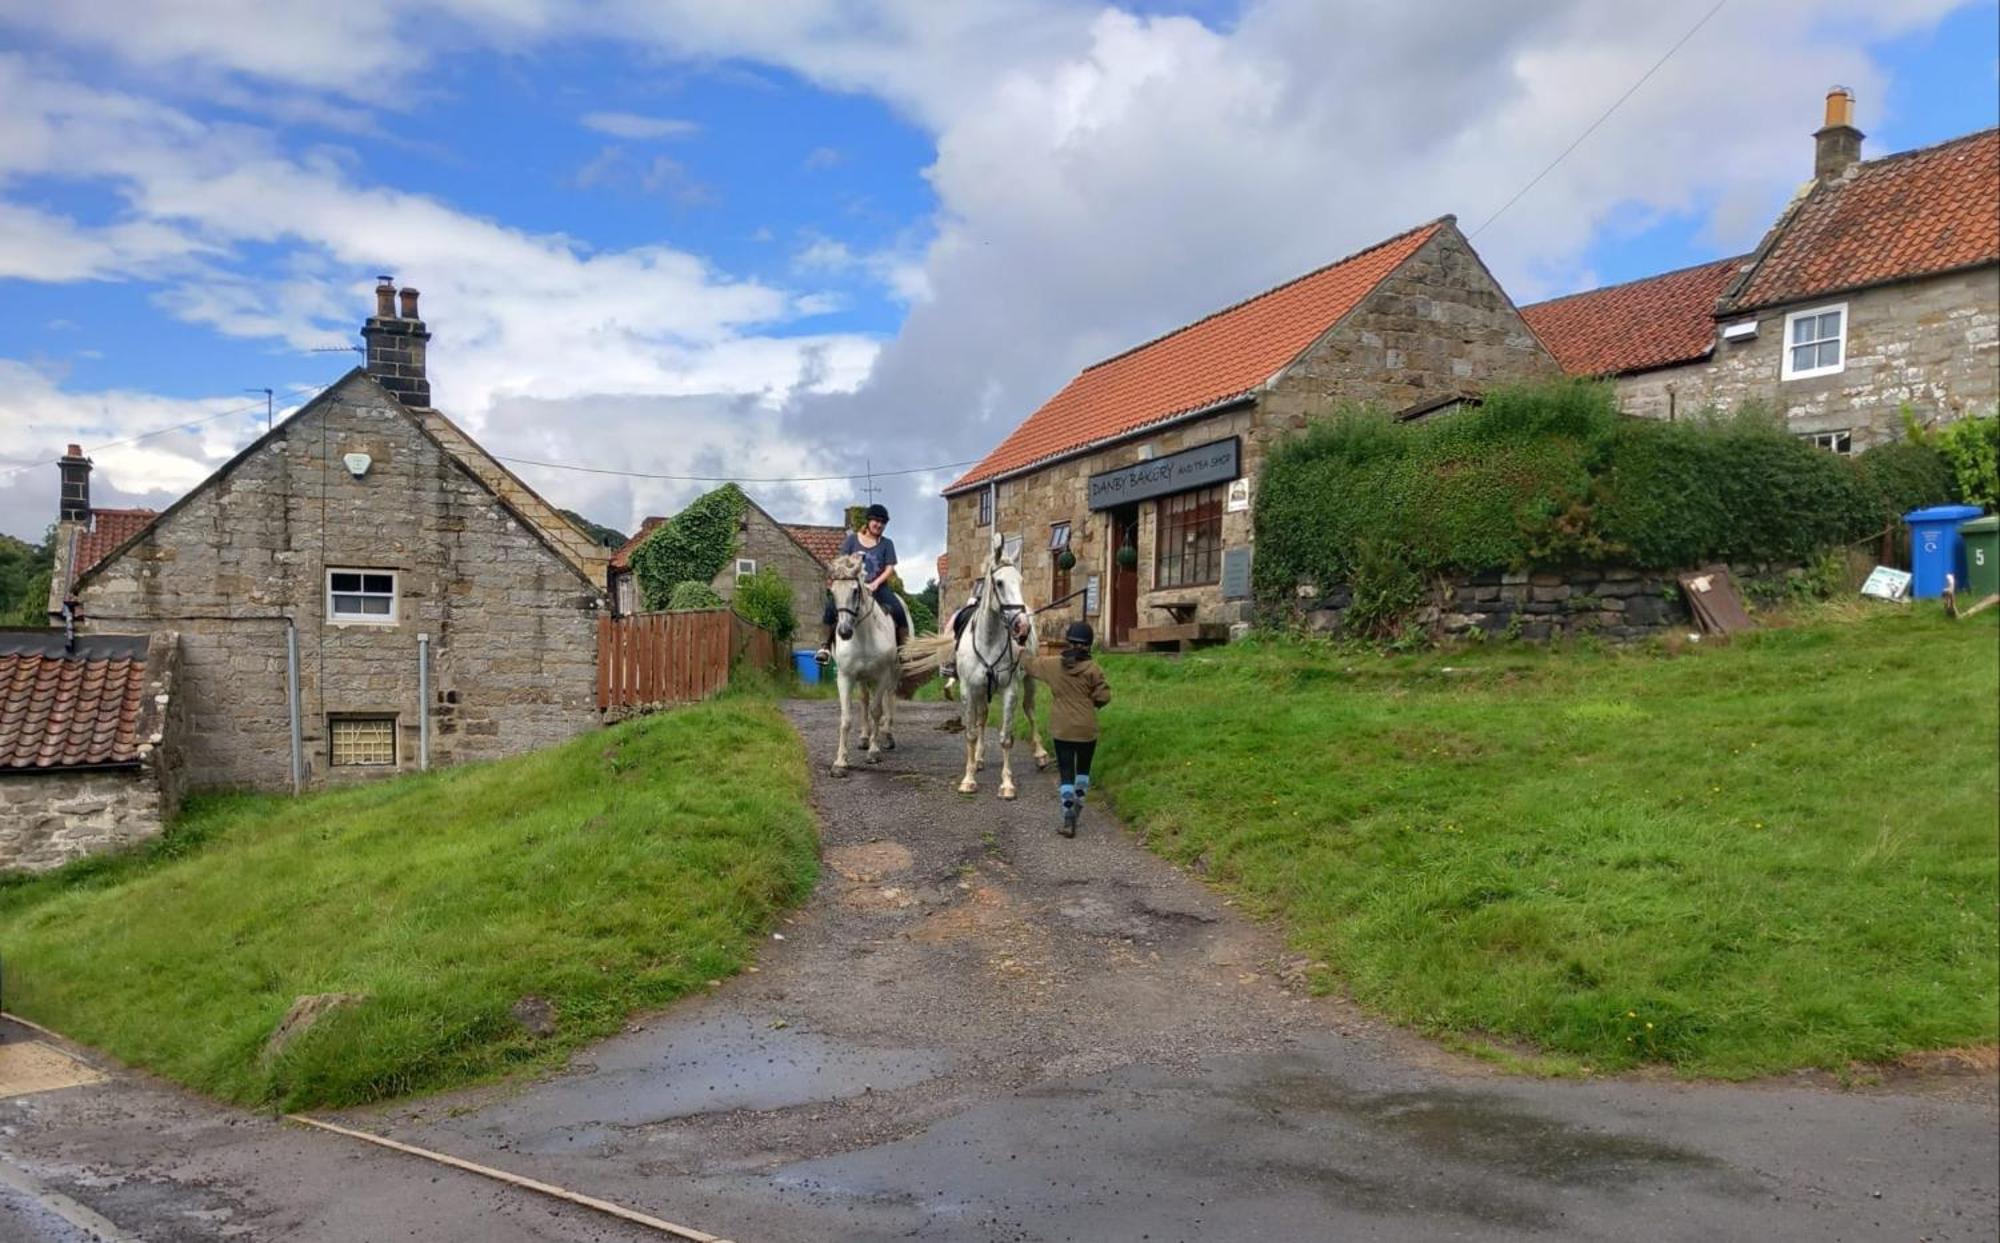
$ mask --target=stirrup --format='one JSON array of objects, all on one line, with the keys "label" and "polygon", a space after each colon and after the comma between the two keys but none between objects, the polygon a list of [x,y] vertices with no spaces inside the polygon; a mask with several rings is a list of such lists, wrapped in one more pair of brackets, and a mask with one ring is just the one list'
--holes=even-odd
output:
[{"label": "stirrup", "polygon": [[815,663],[821,666],[825,666],[831,662],[832,656],[830,649],[824,646],[815,651],[814,656]]}]

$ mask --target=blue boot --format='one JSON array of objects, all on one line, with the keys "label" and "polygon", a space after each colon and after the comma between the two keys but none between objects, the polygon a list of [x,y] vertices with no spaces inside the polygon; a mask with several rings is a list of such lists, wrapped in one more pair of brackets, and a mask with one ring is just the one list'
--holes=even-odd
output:
[{"label": "blue boot", "polygon": [[1066,784],[1060,787],[1062,807],[1062,822],[1059,832],[1066,837],[1074,837],[1080,810],[1080,798],[1074,786]]}]

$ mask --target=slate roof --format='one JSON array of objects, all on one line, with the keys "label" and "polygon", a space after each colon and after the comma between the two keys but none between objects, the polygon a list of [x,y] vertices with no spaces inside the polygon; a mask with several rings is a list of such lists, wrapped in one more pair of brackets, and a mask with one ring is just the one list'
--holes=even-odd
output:
[{"label": "slate roof", "polygon": [[787,533],[802,547],[823,565],[830,563],[837,556],[847,534],[845,527],[804,524],[781,524],[783,530]]},{"label": "slate roof", "polygon": [[149,508],[116,509],[93,508],[91,528],[79,534],[74,569],[74,574],[82,574],[150,524],[158,512]]},{"label": "slate roof", "polygon": [[144,702],[147,636],[76,636],[74,651],[66,651],[62,631],[0,631],[0,773],[138,764],[137,728]]},{"label": "slate roof", "polygon": [[1346,315],[1383,280],[1452,219],[1444,217],[1398,235],[1085,369],[1017,428],[969,472],[943,490],[947,494],[1176,417],[1245,396],[1275,376]]},{"label": "slate roof", "polygon": [[1724,314],[1807,300],[1842,291],[2000,261],[2000,129],[1990,129],[1929,147],[1858,163],[1842,175],[1813,185],[1781,218],[1742,288],[1731,293]]},{"label": "slate roof", "polygon": [[1739,275],[1749,256],[1738,256],[1522,307],[1520,314],[1569,375],[1600,376],[1635,372],[1707,358],[1714,346],[1717,330],[1715,315],[1717,302]]}]

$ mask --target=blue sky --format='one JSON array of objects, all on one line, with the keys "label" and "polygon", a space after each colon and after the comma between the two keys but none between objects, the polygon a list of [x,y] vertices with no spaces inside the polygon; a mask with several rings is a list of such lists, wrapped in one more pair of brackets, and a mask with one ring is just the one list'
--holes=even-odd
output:
[{"label": "blue sky", "polygon": [[[283,408],[343,371],[377,270],[424,287],[438,400],[500,453],[661,474],[805,476],[955,463],[980,456],[1082,364],[1447,210],[1471,229],[1577,135],[1708,9],[1708,0],[1669,0],[1637,10],[1569,0],[1469,9],[1446,0],[1088,5],[1036,0],[719,7],[685,1],[624,8],[557,0],[359,0],[333,8],[208,4],[166,20],[140,0],[0,1],[0,86],[14,120],[0,158],[0,531],[35,537],[53,504],[53,473],[10,466],[204,417],[203,426],[98,454],[104,503],[167,503],[262,427],[253,388],[273,387]],[[1996,124],[1996,5],[1989,0],[1734,0],[1551,176],[1476,240],[1481,253],[1521,302],[1747,250],[1805,175],[1825,86],[1853,85],[1872,156]],[[535,470],[527,476],[554,499],[621,528],[685,502],[700,484]],[[915,560],[941,551],[944,470],[887,479],[900,546]],[[763,487],[759,499],[787,520],[828,520],[856,485],[838,480]]]}]

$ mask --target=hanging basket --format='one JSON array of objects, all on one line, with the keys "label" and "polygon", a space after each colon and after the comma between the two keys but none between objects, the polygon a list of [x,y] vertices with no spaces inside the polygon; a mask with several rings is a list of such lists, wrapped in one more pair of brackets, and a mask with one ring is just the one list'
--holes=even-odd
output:
[{"label": "hanging basket", "polygon": [[1122,567],[1131,568],[1136,566],[1138,558],[1135,545],[1124,545],[1119,548],[1116,554],[1117,563]]},{"label": "hanging basket", "polygon": [[1065,572],[1073,570],[1077,562],[1076,553],[1066,548],[1059,553],[1056,563],[1059,569]]}]

